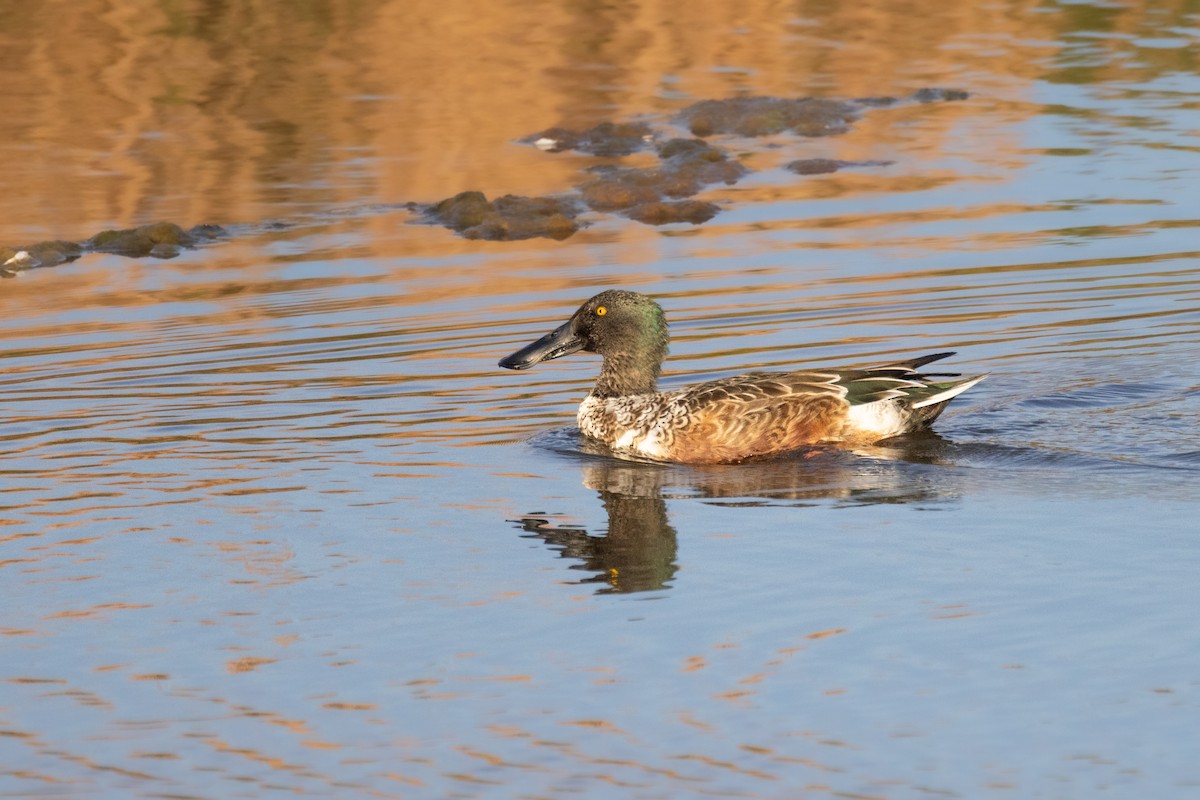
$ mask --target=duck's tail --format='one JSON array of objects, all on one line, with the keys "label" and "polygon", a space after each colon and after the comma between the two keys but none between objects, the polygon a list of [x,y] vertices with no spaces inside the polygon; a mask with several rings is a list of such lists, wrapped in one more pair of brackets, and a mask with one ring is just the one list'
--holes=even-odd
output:
[{"label": "duck's tail", "polygon": [[920,390],[909,390],[908,395],[912,400],[910,407],[914,413],[914,418],[919,421],[919,425],[928,426],[941,414],[950,400],[974,386],[986,378],[985,374],[958,381],[929,383]]}]

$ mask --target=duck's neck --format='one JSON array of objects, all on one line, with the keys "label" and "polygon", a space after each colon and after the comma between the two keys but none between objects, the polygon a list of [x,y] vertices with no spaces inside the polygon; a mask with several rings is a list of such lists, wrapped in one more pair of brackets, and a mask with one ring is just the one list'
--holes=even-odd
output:
[{"label": "duck's neck", "polygon": [[661,372],[661,364],[666,351],[664,347],[656,351],[643,351],[639,353],[622,352],[605,355],[601,371],[591,395],[596,397],[606,398],[655,393],[657,389],[657,380]]}]

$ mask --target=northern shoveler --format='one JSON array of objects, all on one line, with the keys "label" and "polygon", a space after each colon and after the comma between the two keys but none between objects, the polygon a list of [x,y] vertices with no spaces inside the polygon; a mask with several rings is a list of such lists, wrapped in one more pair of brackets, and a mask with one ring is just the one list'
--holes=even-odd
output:
[{"label": "northern shoveler", "polygon": [[663,311],[653,299],[632,291],[608,290],[586,301],[565,324],[499,362],[500,367],[519,370],[582,350],[601,354],[604,362],[593,390],[581,403],[577,418],[581,432],[619,451],[663,461],[694,463],[724,463],[777,454],[818,443],[868,444],[931,425],[951,399],[983,380],[983,375],[960,380],[933,380],[958,376],[951,373],[919,373],[919,367],[954,354],[947,351],[886,365],[784,372],[754,372],[660,393],[656,385],[670,340]]}]

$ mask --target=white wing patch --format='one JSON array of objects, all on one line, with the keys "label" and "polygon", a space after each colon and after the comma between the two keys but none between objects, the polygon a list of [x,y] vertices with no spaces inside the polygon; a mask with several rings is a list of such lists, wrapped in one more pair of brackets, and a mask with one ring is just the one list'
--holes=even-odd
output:
[{"label": "white wing patch", "polygon": [[903,412],[902,407],[890,398],[869,403],[851,406],[848,411],[847,428],[857,433],[868,433],[883,438],[900,434],[907,430],[909,415]]},{"label": "white wing patch", "polygon": [[924,399],[911,405],[915,409],[947,401],[960,394],[983,380],[987,376],[985,375],[955,385],[945,391]]}]

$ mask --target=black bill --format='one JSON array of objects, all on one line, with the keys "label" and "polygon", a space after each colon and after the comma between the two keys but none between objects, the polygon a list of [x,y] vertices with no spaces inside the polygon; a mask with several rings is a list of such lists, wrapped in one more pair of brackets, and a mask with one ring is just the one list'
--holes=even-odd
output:
[{"label": "black bill", "polygon": [[499,367],[517,370],[527,369],[543,361],[558,358],[578,351],[584,347],[585,341],[573,333],[570,320],[555,330],[523,348],[499,361]]}]

